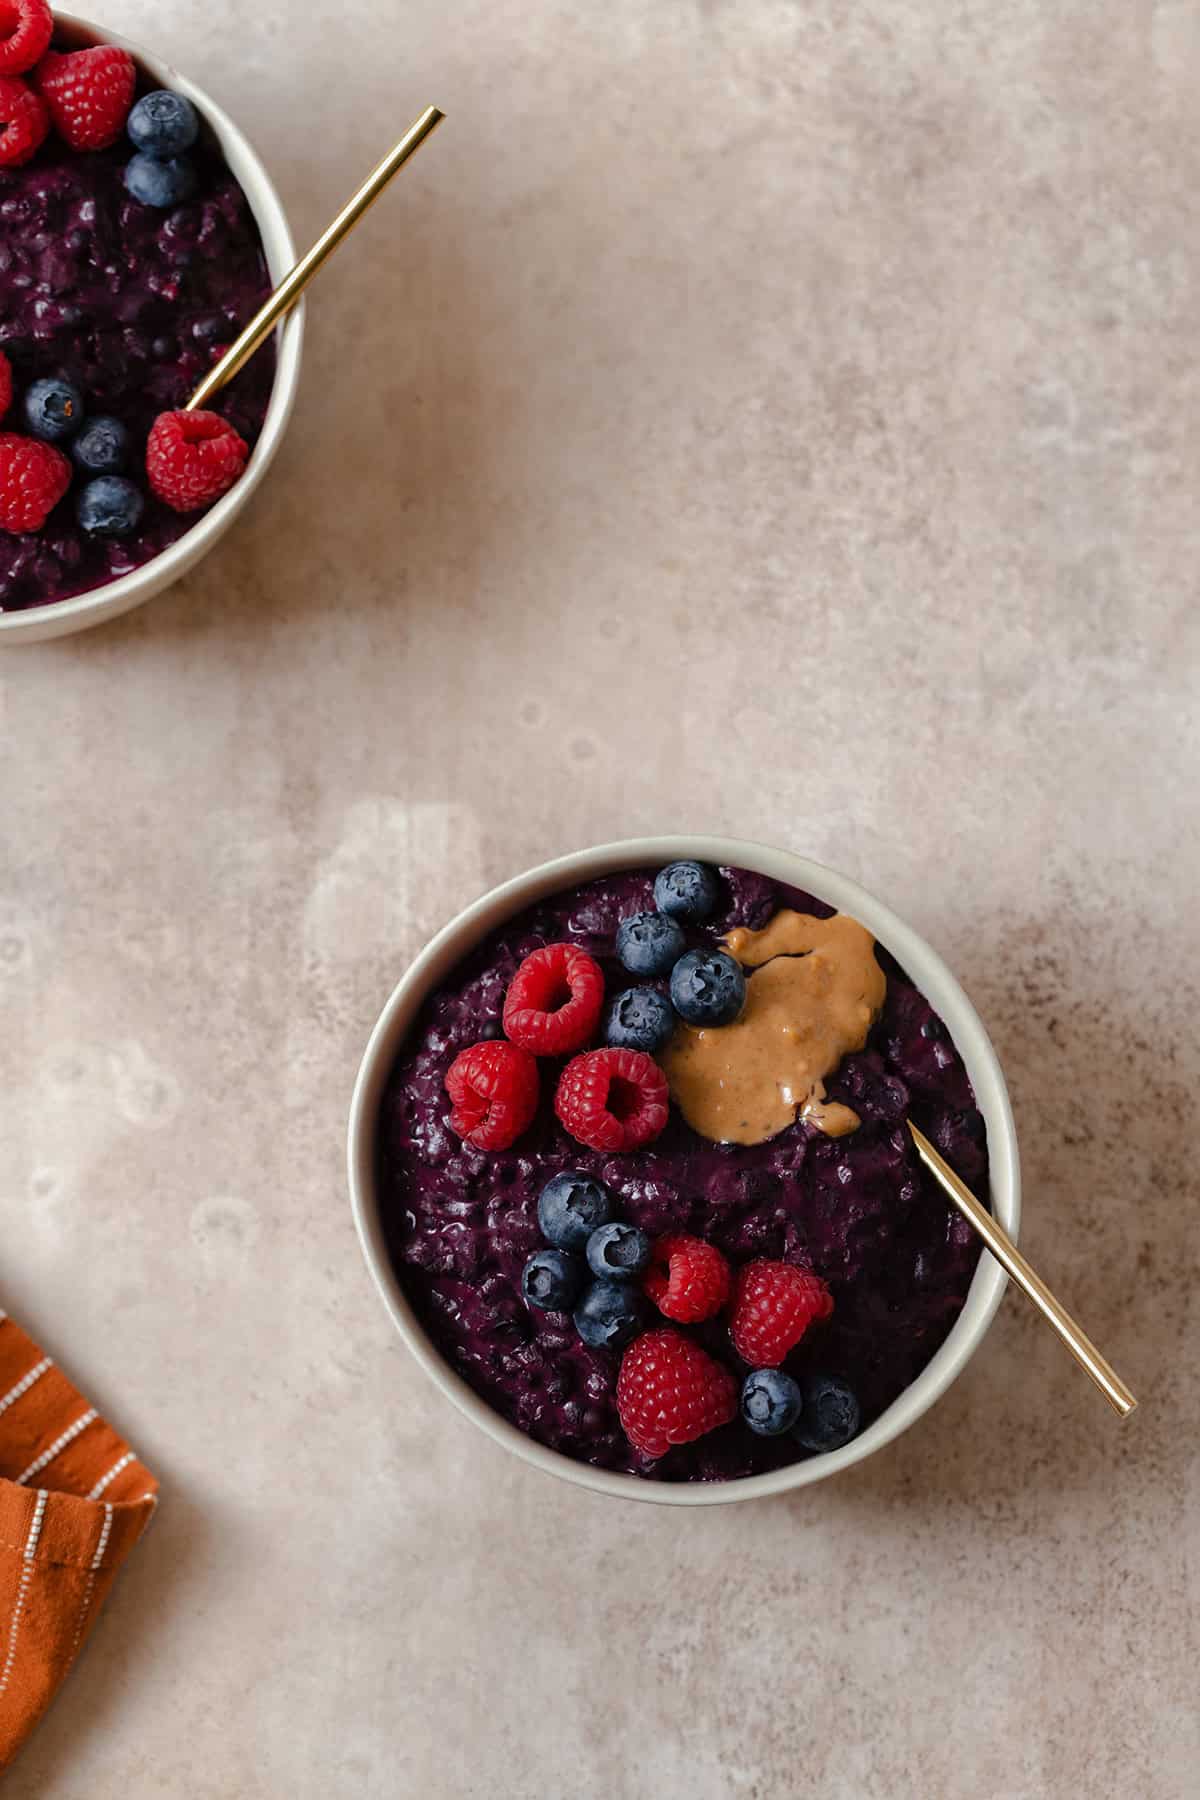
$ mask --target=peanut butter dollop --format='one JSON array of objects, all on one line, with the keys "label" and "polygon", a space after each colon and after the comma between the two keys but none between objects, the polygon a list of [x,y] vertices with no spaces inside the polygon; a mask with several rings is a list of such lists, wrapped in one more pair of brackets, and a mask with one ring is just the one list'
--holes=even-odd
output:
[{"label": "peanut butter dollop", "polygon": [[748,981],[746,1005],[737,1021],[724,1027],[694,1027],[681,1022],[660,1058],[672,1096],[691,1128],[710,1141],[752,1144],[772,1139],[801,1116],[832,1137],[847,1134],[861,1123],[851,1108],[825,1100],[824,1083],[848,1053],[861,1050],[886,996],[886,978],[874,955],[874,937],[855,919],[839,913],[825,920],[783,909],[760,932],[738,927],[727,934],[723,945],[744,967],[759,971]]}]

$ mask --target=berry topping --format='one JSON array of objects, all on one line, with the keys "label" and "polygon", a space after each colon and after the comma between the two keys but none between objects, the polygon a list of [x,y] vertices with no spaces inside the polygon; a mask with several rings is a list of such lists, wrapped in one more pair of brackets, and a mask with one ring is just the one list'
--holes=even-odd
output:
[{"label": "berry topping", "polygon": [[605,1018],[604,1037],[607,1044],[613,1047],[637,1049],[652,1055],[669,1040],[675,1028],[675,1015],[667,998],[653,986],[629,988],[618,995],[609,1008]]},{"label": "berry topping", "polygon": [[136,76],[134,62],[128,52],[107,44],[71,52],[47,54],[38,66],[35,80],[58,132],[70,148],[77,151],[101,150],[115,143],[124,130],[133,100]]},{"label": "berry topping", "polygon": [[719,902],[720,890],[716,872],[708,865],[693,861],[678,861],[670,864],[659,873],[654,884],[655,905],[662,914],[696,923],[702,923],[711,917]]},{"label": "berry topping", "polygon": [[555,1098],[555,1111],[566,1130],[578,1141],[595,1150],[610,1153],[638,1149],[657,1138],[668,1121],[668,1089],[665,1075],[655,1062],[643,1052],[623,1049],[602,1049],[576,1056],[562,1072]]},{"label": "berry topping", "polygon": [[155,158],[170,159],[191,148],[199,134],[199,117],[192,103],[182,95],[169,90],[156,90],[141,97],[134,105],[128,117],[126,132],[137,150]]},{"label": "berry topping", "polygon": [[728,1301],[731,1283],[730,1268],[723,1255],[713,1246],[702,1239],[684,1234],[671,1234],[658,1239],[653,1247],[650,1264],[642,1285],[648,1296],[665,1316],[681,1323],[696,1323],[714,1316]]},{"label": "berry topping", "polygon": [[42,58],[49,46],[53,32],[53,17],[47,0],[0,0],[0,73],[8,76],[20,74],[32,68]]},{"label": "berry topping", "polygon": [[835,1377],[816,1375],[805,1378],[802,1387],[803,1409],[794,1435],[802,1447],[815,1452],[826,1452],[842,1447],[856,1435],[860,1426],[860,1407],[855,1394],[845,1382]]},{"label": "berry topping", "polygon": [[36,380],[25,393],[24,410],[29,428],[35,436],[49,442],[65,442],[79,429],[84,417],[83,396],[75,385],[59,376]]},{"label": "berry topping", "polygon": [[12,368],[6,355],[0,350],[0,421],[6,416],[12,403],[13,387]]},{"label": "berry topping", "polygon": [[672,968],[670,984],[671,1001],[679,1015],[690,1024],[699,1027],[716,1027],[730,1024],[739,1016],[745,1003],[746,981],[741,966],[728,954],[719,950],[693,950],[682,956]]},{"label": "berry topping", "polygon": [[585,1292],[573,1316],[575,1327],[581,1339],[592,1348],[616,1350],[624,1347],[643,1329],[645,1322],[645,1304],[636,1288],[625,1282],[596,1280]]},{"label": "berry topping", "polygon": [[130,446],[129,432],[119,419],[108,416],[99,416],[87,420],[73,441],[71,451],[72,457],[80,468],[93,474],[115,474],[123,472],[129,460]]},{"label": "berry topping", "polygon": [[178,513],[189,513],[209,505],[233,486],[245,467],[249,448],[231,425],[213,411],[169,411],[158,416],[148,437],[146,463],[150,485],[159,498]]},{"label": "berry topping", "polygon": [[459,1053],[447,1072],[444,1084],[454,1106],[449,1117],[450,1128],[479,1149],[493,1151],[508,1148],[531,1124],[539,1101],[537,1064],[529,1053],[508,1042],[481,1042]]},{"label": "berry topping", "polygon": [[537,1055],[566,1055],[583,1048],[594,1033],[603,1006],[604,980],[600,967],[590,955],[571,943],[554,943],[533,952],[523,960],[508,989],[504,1005],[503,1025],[510,1039]]},{"label": "berry topping", "polygon": [[82,529],[95,536],[119,538],[130,534],[136,529],[142,517],[145,502],[141,491],[130,481],[120,476],[107,475],[96,477],[81,490],[76,503],[76,516]]},{"label": "berry topping", "polygon": [[28,162],[47,136],[50,124],[49,114],[42,100],[17,77],[0,75],[0,167],[16,167]]},{"label": "berry topping", "polygon": [[764,1436],[778,1436],[790,1430],[800,1416],[802,1405],[802,1392],[796,1381],[778,1369],[764,1368],[750,1373],[743,1383],[741,1395],[741,1413],[745,1422],[754,1433]]},{"label": "berry topping", "polygon": [[538,1223],[544,1237],[552,1244],[564,1250],[583,1250],[592,1234],[611,1218],[614,1197],[604,1183],[581,1171],[565,1171],[554,1176],[541,1191],[538,1202]]},{"label": "berry topping", "polygon": [[578,1259],[558,1249],[550,1248],[537,1251],[527,1261],[523,1270],[521,1284],[523,1296],[529,1305],[543,1310],[568,1311],[573,1306],[583,1284],[584,1271]]},{"label": "berry topping", "polygon": [[617,1406],[622,1427],[633,1446],[648,1457],[660,1458],[674,1445],[690,1442],[733,1419],[737,1410],[737,1386],[733,1376],[698,1345],[674,1329],[665,1328],[647,1332],[624,1354],[617,1381]]},{"label": "berry topping", "polygon": [[651,1252],[650,1240],[643,1231],[625,1222],[610,1222],[597,1229],[587,1241],[586,1252],[587,1265],[598,1278],[617,1281],[629,1281],[639,1275],[648,1263]]},{"label": "berry topping", "polygon": [[131,158],[124,171],[124,184],[130,195],[142,205],[162,210],[179,206],[191,197],[197,187],[197,176],[192,164],[187,158],[172,158],[162,161],[140,152]]},{"label": "berry topping", "polygon": [[823,1280],[812,1272],[781,1261],[759,1259],[744,1266],[734,1275],[729,1320],[730,1337],[740,1358],[757,1368],[778,1366],[803,1337],[811,1324],[828,1318],[833,1313],[833,1300]]},{"label": "berry topping", "polygon": [[71,465],[65,456],[51,445],[10,433],[0,433],[0,530],[12,533],[39,531],[53,508],[67,491],[71,480]]},{"label": "berry topping", "polygon": [[641,912],[622,919],[616,931],[616,952],[625,969],[639,976],[666,975],[687,946],[680,926],[659,912]]}]

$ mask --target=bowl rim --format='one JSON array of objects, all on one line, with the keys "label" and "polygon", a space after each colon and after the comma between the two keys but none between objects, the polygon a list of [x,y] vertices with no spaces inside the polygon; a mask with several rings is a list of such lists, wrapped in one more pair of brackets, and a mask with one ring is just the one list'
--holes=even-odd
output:
[{"label": "bowl rim", "polygon": [[770,1473],[715,1483],[673,1484],[593,1468],[534,1441],[497,1413],[451,1368],[425,1331],[405,1297],[384,1243],[376,1178],[378,1118],[382,1094],[404,1037],[427,994],[490,930],[523,907],[558,890],[623,868],[659,866],[683,856],[726,866],[741,866],[798,888],[858,917],[891,952],[944,1019],[967,1068],[988,1128],[991,1201],[994,1212],[1015,1241],[1019,1230],[1021,1206],[1019,1158],[1014,1121],[1000,1062],[977,1012],[948,966],[912,927],[854,880],[796,853],[743,840],[694,835],[668,835],[615,841],[554,858],[501,883],[467,906],[430,939],[397,982],[372,1030],[355,1079],[348,1124],[347,1149],[351,1206],[361,1249],[384,1306],[415,1359],[453,1405],[498,1443],[541,1471],[595,1492],[648,1503],[704,1506],[772,1496],[828,1478],[872,1455],[914,1423],[956,1379],[985,1336],[1005,1290],[1006,1277],[994,1259],[982,1253],[963,1308],[944,1343],[911,1385],[863,1432],[844,1448]]},{"label": "bowl rim", "polygon": [[[86,592],[42,605],[0,613],[0,639],[33,641],[67,634],[132,609],[182,576],[210,550],[254,492],[279,448],[293,407],[298,384],[304,328],[303,301],[288,316],[276,337],[276,372],[263,426],[242,476],[232,489],[169,547],[129,573]],[[191,100],[215,134],[226,161],[243,190],[261,237],[271,280],[275,285],[297,260],[293,239],[281,200],[261,158],[239,126],[206,91],[163,58],[139,42],[79,14],[55,8],[55,25],[84,41],[102,42],[128,51],[158,85],[175,89]]]}]

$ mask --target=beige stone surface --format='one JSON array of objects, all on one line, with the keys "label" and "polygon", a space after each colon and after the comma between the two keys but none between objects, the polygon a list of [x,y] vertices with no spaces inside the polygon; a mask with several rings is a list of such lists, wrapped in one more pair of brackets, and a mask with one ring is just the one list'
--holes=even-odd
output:
[{"label": "beige stone surface", "polygon": [[[113,0],[106,19],[193,72],[253,132],[307,240],[402,124],[434,98],[450,121],[319,287],[294,429],[252,513],[181,588],[113,626],[0,662],[0,1201],[3,1301],[69,1368],[161,1474],[165,1502],[67,1688],[5,1789],[12,1800],[392,1796],[873,1800],[1194,1795],[1200,1745],[1196,1714],[1197,672],[1200,15],[1188,1],[490,0],[296,6]],[[957,1388],[906,1438],[849,1476],[782,1501],[678,1516],[606,1502],[528,1472],[445,1409],[394,1336],[359,1261],[343,1185],[342,1136],[353,1067],[389,986],[430,931],[491,881],[586,840],[692,826],[784,843],[841,867],[886,896],[947,954],[980,1007],[1010,1076],[1026,1165],[1028,1248],[1144,1398],[1124,1431],[1015,1297]]]}]

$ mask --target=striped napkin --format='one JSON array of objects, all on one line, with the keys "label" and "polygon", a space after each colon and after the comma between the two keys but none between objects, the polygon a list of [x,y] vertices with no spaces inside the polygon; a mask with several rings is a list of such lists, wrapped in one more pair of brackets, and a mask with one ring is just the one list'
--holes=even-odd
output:
[{"label": "striped napkin", "polygon": [[157,1483],[124,1442],[20,1327],[0,1312],[0,1772],[7,1768],[66,1676],[101,1607],[119,1567],[148,1524],[157,1503]]}]

